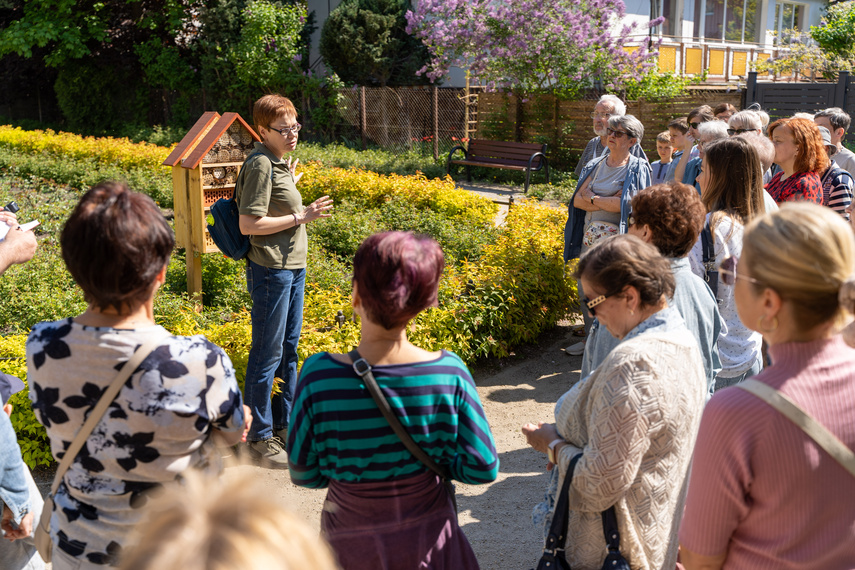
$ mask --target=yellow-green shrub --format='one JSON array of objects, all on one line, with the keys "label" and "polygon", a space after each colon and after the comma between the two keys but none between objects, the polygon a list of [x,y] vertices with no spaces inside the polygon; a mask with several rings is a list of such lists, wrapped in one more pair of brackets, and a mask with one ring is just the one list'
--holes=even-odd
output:
[{"label": "yellow-green shrub", "polygon": [[396,175],[382,175],[369,171],[358,169],[346,169],[325,167],[317,163],[307,163],[303,169],[304,174],[299,186],[304,202],[308,203],[324,195],[329,195],[336,202],[347,199],[364,201],[370,206],[378,206],[391,197],[402,197],[415,206],[429,208],[452,217],[466,218],[481,223],[492,223],[498,210],[498,206],[490,200],[469,191],[457,188],[449,176],[444,179],[429,179],[420,173],[408,176]]},{"label": "yellow-green shrub", "polygon": [[0,146],[5,146],[36,154],[46,153],[57,156],[65,156],[77,159],[96,159],[99,163],[114,165],[129,169],[141,168],[166,169],[162,164],[172,149],[147,143],[132,143],[128,138],[98,137],[84,137],[70,133],[45,130],[25,131],[18,127],[3,125],[0,129]]}]

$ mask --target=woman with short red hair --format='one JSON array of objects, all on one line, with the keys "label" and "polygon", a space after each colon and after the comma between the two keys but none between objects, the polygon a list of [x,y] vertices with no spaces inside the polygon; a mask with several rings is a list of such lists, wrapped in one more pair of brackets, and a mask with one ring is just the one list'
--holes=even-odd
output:
[{"label": "woman with short red hair", "polygon": [[778,119],[768,127],[768,133],[775,147],[775,162],[781,169],[764,188],[778,204],[789,201],[807,201],[821,204],[823,195],[819,173],[823,173],[828,166],[828,159],[818,127],[811,121],[799,118]]}]

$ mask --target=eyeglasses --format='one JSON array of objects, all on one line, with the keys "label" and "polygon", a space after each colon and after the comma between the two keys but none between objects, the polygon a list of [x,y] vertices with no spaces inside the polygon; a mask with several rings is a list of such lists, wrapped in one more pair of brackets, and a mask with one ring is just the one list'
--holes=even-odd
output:
[{"label": "eyeglasses", "polygon": [[737,278],[741,278],[757,285],[764,285],[762,282],[746,275],[741,275],[737,273],[737,267],[739,259],[738,256],[730,255],[723,259],[718,268],[718,270],[722,278],[722,282],[727,285],[731,286],[735,284]]},{"label": "eyeglasses", "polygon": [[688,123],[688,126],[696,130],[697,130],[701,122],[692,122]]},{"label": "eyeglasses", "polygon": [[607,130],[608,135],[614,135],[616,139],[617,138],[620,138],[624,136],[630,137],[629,132],[616,130],[610,128],[605,129]]},{"label": "eyeglasses", "polygon": [[732,136],[741,134],[746,132],[750,132],[755,130],[757,129],[727,129],[727,131],[728,135]]},{"label": "eyeglasses", "polygon": [[590,301],[586,296],[582,299],[589,311],[591,316],[595,317],[596,315],[595,307],[601,304],[612,295],[601,295]]},{"label": "eyeglasses", "polygon": [[281,134],[283,137],[289,135],[287,134],[296,135],[302,129],[302,125],[296,122],[294,125],[280,129],[273,128],[272,126],[267,126],[271,131],[275,131]]},{"label": "eyeglasses", "polygon": [[607,119],[609,118],[614,114],[610,113],[600,113],[592,112],[589,116],[593,119]]}]

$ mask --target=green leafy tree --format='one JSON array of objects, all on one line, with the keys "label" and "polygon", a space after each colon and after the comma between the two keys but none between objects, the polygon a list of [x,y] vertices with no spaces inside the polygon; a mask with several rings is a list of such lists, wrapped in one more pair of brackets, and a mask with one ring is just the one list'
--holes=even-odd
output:
[{"label": "green leafy tree", "polygon": [[238,79],[246,86],[262,90],[285,84],[289,75],[294,72],[300,50],[299,39],[306,17],[305,6],[297,4],[280,4],[263,0],[256,0],[247,4],[243,12],[244,23],[239,42],[230,48],[229,57],[233,64]]},{"label": "green leafy tree", "polygon": [[406,0],[346,0],[330,14],[323,28],[320,43],[320,52],[325,62],[344,82],[364,85],[387,86],[423,84],[427,82],[426,78],[416,75],[417,71],[429,62],[429,53],[423,43],[406,32],[407,23],[405,17],[410,3]]},{"label": "green leafy tree", "polygon": [[842,2],[828,7],[820,26],[811,26],[810,31],[811,36],[824,51],[841,57],[850,61],[855,60],[855,14],[855,2]]}]

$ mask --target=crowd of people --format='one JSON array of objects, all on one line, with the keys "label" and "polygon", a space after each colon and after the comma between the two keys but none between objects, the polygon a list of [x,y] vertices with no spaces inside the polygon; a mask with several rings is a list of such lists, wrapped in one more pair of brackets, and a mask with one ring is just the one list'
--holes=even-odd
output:
[{"label": "crowd of people", "polygon": [[[334,214],[329,196],[303,207],[294,151],[301,126],[292,102],[276,94],[256,101],[253,119],[261,140],[246,159],[235,186],[240,230],[250,238],[246,277],[252,305],[252,342],[243,392],[226,352],[201,336],[176,337],[155,323],[153,305],[175,243],[172,231],[154,202],[120,183],[103,182],[85,193],[66,222],[60,237],[63,259],[89,305],[83,314],[34,326],[27,342],[28,389],[36,417],[44,426],[59,470],[45,507],[22,460],[6,405],[0,419],[2,530],[0,566],[11,570],[44,568],[44,557],[58,570],[116,567],[132,570],[161,568],[478,569],[477,557],[458,523],[453,481],[484,485],[498,477],[499,455],[471,373],[455,353],[420,348],[407,340],[410,321],[436,303],[444,256],[435,240],[405,232],[373,234],[361,244],[353,260],[352,307],[360,319],[360,342],[351,352],[312,354],[297,371],[307,256],[306,224]],[[580,379],[556,402],[554,421],[531,422],[521,428],[530,446],[547,456],[548,488],[532,519],[544,529],[544,567],[661,569],[774,568],[855,568],[855,390],[848,374],[855,372],[855,232],[850,224],[855,156],[841,144],[850,120],[840,108],[770,122],[763,110],[699,106],[655,136],[658,161],[650,163],[641,147],[645,129],[616,96],[605,95],[591,113],[595,135],[584,149],[565,230],[564,261],[577,280],[585,338],[566,352],[583,356]],[[249,482],[223,476],[224,460],[234,452],[268,469],[288,468],[294,485],[327,489],[319,535]],[[0,212],[11,232],[0,244],[0,272],[32,258],[38,246],[32,232],[19,231],[14,214]],[[2,403],[25,385],[14,377],[0,376]]]}]

